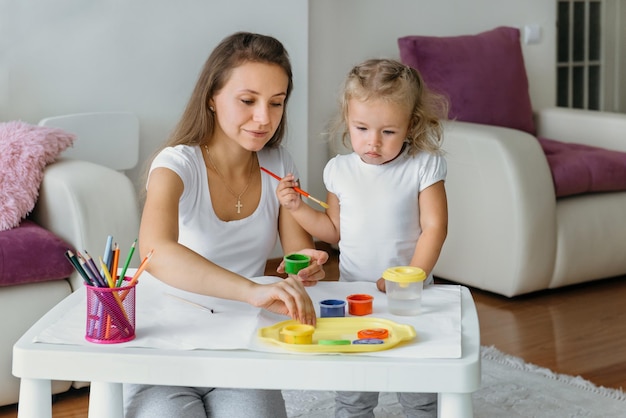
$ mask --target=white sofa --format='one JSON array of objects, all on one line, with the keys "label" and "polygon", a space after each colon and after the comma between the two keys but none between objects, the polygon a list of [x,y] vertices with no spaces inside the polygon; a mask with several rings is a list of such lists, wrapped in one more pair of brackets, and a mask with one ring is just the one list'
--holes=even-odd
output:
[{"label": "white sofa", "polygon": [[[472,123],[448,121],[445,127],[444,147],[448,164],[447,190],[449,203],[449,233],[434,272],[435,276],[509,297],[545,289],[550,289],[626,274],[626,192],[593,193],[556,199],[550,168],[541,147],[536,138],[522,131]],[[561,108],[549,108],[536,113],[538,136],[626,152],[626,115]]]},{"label": "white sofa", "polygon": [[[37,202],[31,218],[41,226],[55,234],[79,251],[88,250],[92,255],[99,254],[104,248],[107,236],[111,234],[120,245],[131,245],[138,235],[139,225],[138,199],[132,181],[121,171],[136,166],[139,135],[139,125],[136,116],[126,113],[93,113],[72,116],[67,119],[50,119],[48,125],[64,128],[77,134],[77,140],[73,148],[62,154],[62,158],[46,167]],[[83,282],[76,272],[67,279],[11,286],[0,287],[0,336],[0,406],[17,403],[19,393],[19,380],[11,375],[13,345],[30,326],[45,313],[73,291],[84,291]],[[53,393],[59,393],[67,390],[73,382],[53,382]],[[104,147],[118,149],[110,154],[109,160],[102,160],[103,153],[98,151]],[[124,150],[125,158],[118,158],[120,148]],[[76,387],[86,384],[78,382]],[[135,259],[131,266],[137,265]],[[92,162],[87,159],[100,161]]]},{"label": "white sofa", "polygon": [[[139,223],[138,205],[134,187],[128,177],[118,171],[90,162],[78,160],[61,160],[46,167],[37,204],[33,213],[33,219],[41,226],[54,233],[78,250],[91,249],[99,252],[104,246],[107,235],[111,234],[121,243],[132,243],[137,236]],[[4,287],[0,288],[0,317],[5,318],[0,324],[0,347],[0,406],[18,402],[19,380],[11,375],[12,348],[15,342],[36,320],[73,291],[84,291],[83,282],[75,272],[65,280],[60,280]],[[58,393],[69,389],[71,382],[55,382],[52,393]]]}]

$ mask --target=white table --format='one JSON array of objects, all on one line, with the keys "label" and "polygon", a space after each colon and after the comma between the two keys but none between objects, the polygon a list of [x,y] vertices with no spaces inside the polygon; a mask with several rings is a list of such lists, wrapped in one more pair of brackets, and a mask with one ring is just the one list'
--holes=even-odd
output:
[{"label": "white table", "polygon": [[244,350],[172,350],[132,347],[90,345],[86,346],[40,343],[33,343],[34,338],[78,304],[84,304],[85,292],[81,289],[66,298],[31,327],[13,347],[13,374],[21,379],[18,413],[19,418],[51,418],[51,380],[90,381],[89,418],[123,418],[122,383],[192,386],[316,390],[341,390],[399,392],[439,392],[439,417],[473,417],[471,393],[480,388],[480,335],[476,309],[469,290],[462,286],[461,295],[462,356],[458,358],[394,358],[353,355],[304,355],[289,353],[272,353]]}]

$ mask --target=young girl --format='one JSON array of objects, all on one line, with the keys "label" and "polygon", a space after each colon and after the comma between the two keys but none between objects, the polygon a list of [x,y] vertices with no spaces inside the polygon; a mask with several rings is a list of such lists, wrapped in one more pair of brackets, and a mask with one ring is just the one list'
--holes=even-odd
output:
[{"label": "young girl", "polygon": [[[444,184],[447,166],[440,147],[442,136],[440,118],[446,115],[447,106],[444,100],[428,91],[417,71],[394,60],[367,60],[352,69],[347,77],[340,100],[341,113],[336,127],[345,142],[348,137],[353,153],[346,155],[338,155],[329,161],[324,170],[328,209],[324,213],[304,204],[294,189],[296,176],[289,174],[283,178],[276,191],[281,203],[308,232],[326,242],[339,244],[340,280],[377,282],[379,289],[384,291],[383,270],[394,266],[409,265],[422,268],[428,276],[427,283],[432,283],[432,272],[447,234],[447,202]],[[336,417],[373,417],[373,410],[378,402],[378,393],[337,392]],[[436,394],[406,394],[398,396],[408,417],[436,417]]]},{"label": "young girl", "polygon": [[[279,41],[271,37],[249,33],[236,33],[223,40],[209,56],[181,119],[166,145],[152,161],[147,184],[147,193],[139,234],[140,252],[144,255],[155,249],[148,269],[155,277],[173,286],[191,292],[240,301],[297,319],[304,323],[315,324],[315,310],[302,282],[314,283],[325,276],[322,266],[327,260],[328,253],[315,250],[312,238],[295,221],[289,212],[281,207],[273,192],[276,182],[261,175],[259,167],[263,166],[282,175],[296,169],[290,155],[280,144],[285,131],[286,107],[292,88],[292,71],[287,52]],[[149,417],[286,417],[285,405],[280,391],[131,385],[124,385],[125,413],[126,418]],[[266,262],[279,237],[284,251],[306,253],[314,260],[308,268],[275,284],[259,285],[248,277],[263,276]]]}]

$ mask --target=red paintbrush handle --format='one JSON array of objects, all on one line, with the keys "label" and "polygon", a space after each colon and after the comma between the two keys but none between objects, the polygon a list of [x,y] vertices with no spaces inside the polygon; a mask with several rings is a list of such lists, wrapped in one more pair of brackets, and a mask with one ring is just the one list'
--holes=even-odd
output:
[{"label": "red paintbrush handle", "polygon": [[268,174],[274,178],[279,181],[282,179],[277,175],[263,167],[260,167],[260,169]]},{"label": "red paintbrush handle", "polygon": [[[263,167],[260,167],[260,169],[268,174],[274,178],[279,181],[282,180],[279,176]],[[297,187],[293,187],[294,190],[299,193],[306,197],[309,197],[310,195],[308,193]]]}]

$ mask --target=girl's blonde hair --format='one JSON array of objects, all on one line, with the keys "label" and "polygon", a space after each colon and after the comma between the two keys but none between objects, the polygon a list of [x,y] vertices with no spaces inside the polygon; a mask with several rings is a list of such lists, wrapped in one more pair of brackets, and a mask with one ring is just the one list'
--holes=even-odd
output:
[{"label": "girl's blonde hair", "polygon": [[440,121],[448,117],[448,103],[444,96],[436,94],[428,89],[418,71],[395,60],[389,59],[370,59],[352,68],[344,81],[342,93],[339,98],[339,105],[340,111],[331,127],[331,138],[340,138],[345,147],[350,148],[348,124],[348,104],[350,100],[366,101],[371,99],[382,100],[398,104],[411,110],[409,126],[406,140],[409,155],[413,155],[421,151],[440,154],[443,137],[443,128]]}]

